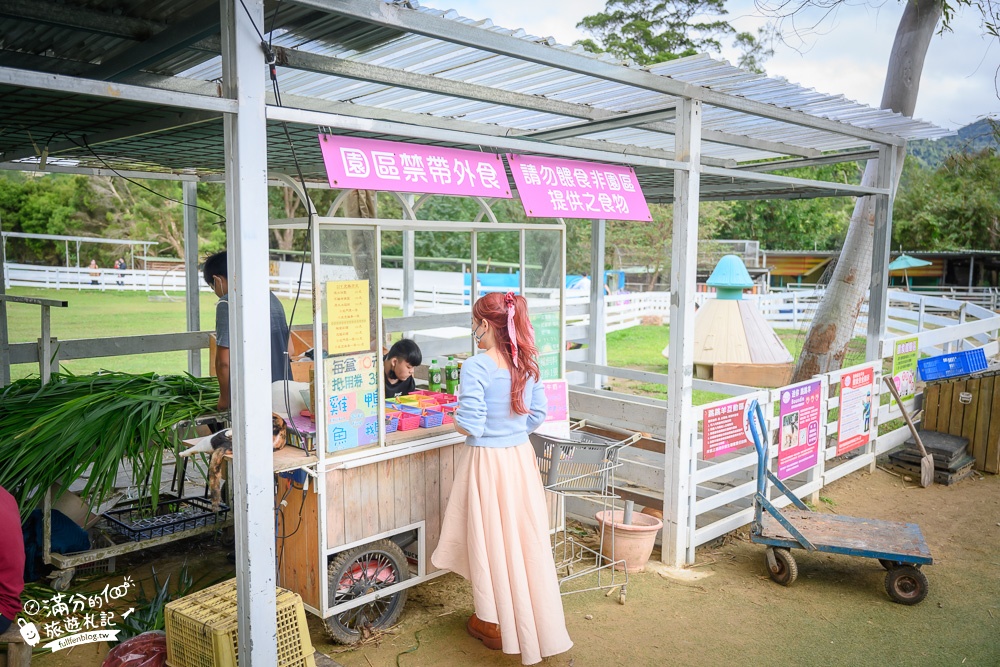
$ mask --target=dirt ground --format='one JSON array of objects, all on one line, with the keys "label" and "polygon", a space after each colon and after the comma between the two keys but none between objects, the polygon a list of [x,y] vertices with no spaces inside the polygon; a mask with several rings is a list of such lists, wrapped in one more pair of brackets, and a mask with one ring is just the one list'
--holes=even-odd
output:
[{"label": "dirt ground", "polygon": [[[970,479],[951,487],[935,486],[925,489],[878,469],[874,474],[856,473],[825,488],[817,511],[919,523],[936,563],[925,568],[931,586],[927,600],[911,608],[891,602],[884,591],[884,571],[875,560],[794,552],[799,566],[799,580],[787,589],[772,582],[766,574],[762,548],[748,542],[744,531],[699,551],[697,564],[678,573],[652,563],[647,572],[631,576],[626,605],[597,591],[564,597],[567,624],[575,645],[568,653],[545,660],[544,665],[581,667],[616,666],[759,664],[766,662],[804,666],[871,665],[1000,665],[1000,476]],[[312,642],[318,650],[346,667],[514,667],[520,659],[488,650],[465,633],[465,621],[472,612],[471,592],[465,580],[449,574],[412,589],[399,626],[353,649],[330,644],[320,620],[309,615]],[[137,580],[148,580],[151,562],[162,575],[186,561],[193,575],[208,581],[233,575],[223,546],[202,540],[157,550],[128,568]],[[101,662],[80,650],[53,655],[35,655],[38,667],[87,667]]]},{"label": "dirt ground", "polygon": [[[874,474],[857,473],[826,488],[818,511],[919,523],[936,563],[924,569],[930,581],[929,597],[913,608],[891,602],[884,590],[885,572],[875,560],[794,552],[801,572],[798,581],[787,589],[772,582],[766,573],[762,548],[741,537],[727,538],[723,544],[699,550],[696,565],[679,575],[658,567],[631,577],[625,606],[597,591],[564,597],[567,625],[575,645],[568,653],[547,659],[542,664],[579,667],[608,666],[763,664],[817,665],[1000,665],[1000,477],[993,476],[925,489],[878,469]],[[322,643],[321,623],[312,623],[316,647],[347,667],[515,666],[519,658],[490,651],[466,634],[464,624],[472,609],[471,592],[464,579],[448,575],[411,590],[400,626],[372,643],[350,650]]]}]

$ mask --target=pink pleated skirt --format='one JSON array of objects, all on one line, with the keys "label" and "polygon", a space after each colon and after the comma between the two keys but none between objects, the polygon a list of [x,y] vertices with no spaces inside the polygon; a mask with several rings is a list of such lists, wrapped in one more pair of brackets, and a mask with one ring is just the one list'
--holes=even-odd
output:
[{"label": "pink pleated skirt", "polygon": [[573,645],[567,631],[548,530],[548,510],[534,451],[529,442],[515,447],[497,448],[465,446],[456,468],[450,499],[443,519],[439,544],[430,559],[436,567],[453,571],[471,582],[476,614],[483,621],[500,624],[503,653],[520,654],[523,665],[537,664],[542,658],[567,651]]}]

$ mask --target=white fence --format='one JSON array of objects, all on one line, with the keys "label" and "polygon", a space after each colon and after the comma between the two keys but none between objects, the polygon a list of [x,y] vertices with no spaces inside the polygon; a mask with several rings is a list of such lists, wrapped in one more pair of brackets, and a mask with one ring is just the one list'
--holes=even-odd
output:
[{"label": "white fence", "polygon": [[[660,399],[575,386],[571,389],[571,408],[575,414],[597,421],[650,434],[653,446],[626,449],[619,477],[623,496],[656,507],[664,505],[665,480],[680,479],[680,487],[688,490],[682,507],[666,507],[665,519],[673,515],[686,530],[684,561],[694,563],[696,548],[752,521],[752,499],[756,489],[757,456],[752,447],[706,459],[703,453],[702,426],[706,411],[737,401],[759,400],[768,423],[768,442],[774,442],[779,427],[778,404],[782,393],[799,385],[770,390],[730,388],[715,384],[715,391],[739,396],[692,408],[698,428],[695,436],[680,456],[680,470],[670,470],[665,462],[666,402]],[[814,377],[810,382],[819,382],[821,399],[819,452],[815,464],[785,481],[798,497],[817,499],[821,488],[853,471],[874,466],[876,457],[902,444],[910,435],[905,425],[878,436],[879,426],[902,416],[895,404],[890,400],[881,379],[883,359]],[[891,360],[895,339],[916,336],[920,350],[928,354],[983,346],[988,357],[997,356],[1000,315],[971,303],[893,290],[890,294],[890,333],[897,337],[886,339],[881,356]],[[840,407],[839,386],[844,375],[864,369],[873,370],[871,442],[838,457],[837,448],[838,425],[835,411]],[[576,362],[568,364],[568,369],[667,385],[667,375]],[[768,485],[768,496],[779,508],[791,502]],[[778,454],[776,446],[771,448],[769,466],[774,471]],[[916,399],[909,400],[911,413]]]}]

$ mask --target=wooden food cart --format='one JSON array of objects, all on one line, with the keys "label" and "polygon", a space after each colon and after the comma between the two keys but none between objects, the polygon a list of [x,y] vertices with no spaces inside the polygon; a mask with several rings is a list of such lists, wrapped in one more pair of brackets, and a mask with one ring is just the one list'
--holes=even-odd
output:
[{"label": "wooden food cart", "polygon": [[[529,298],[544,380],[563,376],[565,231],[564,224],[525,224],[312,217],[312,258],[314,326],[315,357],[324,361],[314,365],[316,442],[315,483],[303,475],[278,478],[276,502],[282,509],[277,531],[278,583],[300,594],[309,610],[325,619],[333,637],[347,643],[360,639],[367,629],[388,626],[400,616],[408,588],[443,574],[429,562],[437,543],[464,437],[456,433],[452,424],[387,433],[380,342],[399,332],[419,342],[425,366],[432,357],[471,354],[471,305],[479,295],[477,244],[486,234],[518,234],[521,266],[517,290]],[[382,319],[379,295],[382,234],[456,233],[469,237],[471,288],[464,304],[398,318]],[[525,265],[544,266],[545,260],[558,262],[558,285],[542,286],[542,272]],[[273,221],[272,227],[310,229],[310,220]],[[345,247],[368,249],[347,257],[332,250]]]}]

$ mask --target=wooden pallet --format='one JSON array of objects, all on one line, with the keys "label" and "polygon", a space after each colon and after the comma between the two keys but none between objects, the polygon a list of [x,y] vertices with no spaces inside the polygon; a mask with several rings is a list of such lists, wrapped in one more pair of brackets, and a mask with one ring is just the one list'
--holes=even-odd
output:
[{"label": "wooden pallet", "polygon": [[960,379],[939,381],[928,383],[924,392],[924,413],[922,428],[928,431],[934,431],[969,438],[969,451],[975,461],[975,469],[992,473],[1000,473],[1000,372],[992,371]]}]

